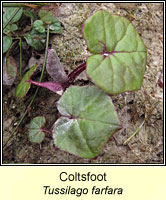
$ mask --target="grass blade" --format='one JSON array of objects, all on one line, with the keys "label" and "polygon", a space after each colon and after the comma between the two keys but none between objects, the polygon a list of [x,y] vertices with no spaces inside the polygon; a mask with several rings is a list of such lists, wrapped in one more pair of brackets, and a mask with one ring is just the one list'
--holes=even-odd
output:
[{"label": "grass blade", "polygon": [[129,141],[138,133],[139,133],[139,132],[144,124],[145,120],[142,122],[142,123],[130,137],[126,140],[125,140],[123,144],[125,144]]}]

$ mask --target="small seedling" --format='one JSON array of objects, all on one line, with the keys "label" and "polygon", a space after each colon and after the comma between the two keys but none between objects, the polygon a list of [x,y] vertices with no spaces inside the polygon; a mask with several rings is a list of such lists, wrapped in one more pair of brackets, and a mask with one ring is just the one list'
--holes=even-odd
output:
[{"label": "small seedling", "polygon": [[[82,29],[84,37],[87,43],[88,49],[92,55],[88,58],[86,62],[81,65],[68,75],[65,72],[59,60],[55,50],[51,49],[48,53],[47,64],[47,71],[54,81],[46,83],[39,83],[30,79],[32,74],[35,69],[35,65],[30,69],[30,73],[25,75],[24,81],[20,83],[16,91],[19,91],[17,96],[24,96],[27,92],[31,83],[41,87],[45,87],[55,92],[62,91],[63,94],[57,103],[57,108],[60,114],[60,118],[55,122],[49,131],[52,135],[55,146],[63,150],[84,158],[93,158],[97,156],[103,146],[115,132],[122,128],[115,109],[111,100],[110,95],[119,94],[123,92],[137,90],[141,87],[146,64],[146,49],[142,40],[131,23],[126,18],[119,16],[115,16],[106,11],[98,11],[85,22]],[[42,127],[46,120],[41,116],[32,120],[29,130],[29,138],[31,142],[41,143],[44,138],[45,129]],[[88,76],[95,85],[93,86],[74,86],[74,80],[85,69],[88,75]],[[29,85],[25,90],[25,83]]]},{"label": "small seedling", "polygon": [[[21,42],[26,40],[27,44],[24,46],[28,45],[34,48],[35,50],[40,51],[44,49],[46,45],[46,28],[48,24],[49,26],[49,32],[53,34],[61,34],[62,32],[61,24],[57,18],[53,16],[53,11],[40,10],[39,15],[40,19],[36,19],[37,17],[35,13],[29,10],[27,10],[19,5],[16,5],[20,7],[4,7],[5,12],[3,15],[3,47],[4,67],[3,72],[4,70],[3,77],[3,84],[6,85],[12,85],[16,77],[17,73],[16,61],[14,59],[11,55],[9,57],[10,50],[15,43],[19,40],[20,41],[19,46],[20,44],[20,74],[21,76],[22,66],[22,54],[21,50],[24,42]],[[25,17],[26,16],[30,18],[32,22],[30,31],[29,32],[25,32],[21,29],[20,25],[21,25],[20,19],[23,17],[21,16]],[[18,33],[17,31],[22,31],[21,35],[22,36],[18,37]],[[36,5],[31,5],[34,6]],[[11,72],[16,72],[14,73]]]},{"label": "small seedling", "polygon": [[7,10],[6,11],[3,15],[3,35],[4,33],[3,40],[3,53],[6,53],[12,44],[12,33],[17,30],[18,30],[18,26],[17,26],[16,22],[18,22],[21,17],[23,13],[23,8],[9,7],[5,9]]},{"label": "small seedling", "polygon": [[39,14],[40,20],[37,20],[33,22],[32,28],[30,32],[24,35],[24,37],[29,45],[33,47],[34,49],[39,51],[44,49],[45,48],[46,34],[46,26],[49,24],[50,33],[56,33],[61,34],[62,32],[61,24],[57,18],[53,16],[53,12],[51,11],[47,12],[46,10],[40,10]]}]

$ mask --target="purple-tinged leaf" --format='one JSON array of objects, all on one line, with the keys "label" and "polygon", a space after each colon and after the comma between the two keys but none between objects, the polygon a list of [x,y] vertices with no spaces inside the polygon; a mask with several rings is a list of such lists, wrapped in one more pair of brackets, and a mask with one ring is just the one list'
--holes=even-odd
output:
[{"label": "purple-tinged leaf", "polygon": [[64,93],[57,103],[57,108],[62,116],[54,123],[52,131],[53,133],[54,144],[60,149],[84,158],[93,158],[97,156],[101,150],[102,147],[115,132],[121,129],[121,127],[119,119],[113,104],[109,96],[96,86],[85,86],[81,87],[75,86],[70,86]]},{"label": "purple-tinged leaf", "polygon": [[46,68],[49,75],[58,83],[64,83],[68,81],[68,78],[61,63],[60,62],[60,61],[55,50],[54,49],[50,49],[48,53],[47,59],[47,63]]},{"label": "purple-tinged leaf", "polygon": [[16,77],[17,73],[17,68],[15,59],[11,56],[10,56],[6,58],[4,58],[5,60],[4,59],[3,78],[3,84],[6,85],[12,85]]},{"label": "purple-tinged leaf", "polygon": [[123,17],[119,16],[112,15],[108,12],[103,10],[98,11],[85,22],[83,30],[83,34],[88,46],[88,49],[93,55],[90,56],[87,61],[87,73],[90,79],[104,91],[109,94],[119,94],[127,91],[131,91],[138,90],[142,86],[143,80],[146,64],[146,59],[147,55],[146,48],[141,38],[134,27],[129,20]]},{"label": "purple-tinged leaf", "polygon": [[34,84],[34,85],[46,88],[54,92],[60,91],[63,90],[62,85],[58,83],[54,82],[37,82],[32,80],[28,80],[28,82]]}]

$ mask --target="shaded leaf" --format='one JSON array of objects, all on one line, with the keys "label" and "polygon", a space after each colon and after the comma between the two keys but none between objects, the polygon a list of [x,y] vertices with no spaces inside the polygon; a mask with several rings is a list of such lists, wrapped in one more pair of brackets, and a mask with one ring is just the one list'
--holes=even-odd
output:
[{"label": "shaded leaf", "polygon": [[53,13],[52,11],[40,10],[39,15],[41,20],[45,23],[50,24],[54,22],[54,18]]},{"label": "shaded leaf", "polygon": [[83,33],[87,43],[89,51],[94,54],[88,58],[87,65],[87,73],[94,83],[100,87],[106,92],[110,94],[118,94],[126,91],[137,90],[141,87],[146,64],[146,49],[144,44],[142,40],[129,20],[123,17],[117,16],[112,15],[106,11],[98,11],[85,22]]},{"label": "shaded leaf", "polygon": [[8,36],[3,36],[3,53],[6,53],[10,47],[12,43],[12,37]]},{"label": "shaded leaf", "polygon": [[47,63],[46,67],[47,71],[52,78],[58,83],[63,83],[67,81],[68,79],[68,78],[61,63],[60,62],[60,61],[56,52],[54,49],[50,49],[48,53],[47,59]]},{"label": "shaded leaf", "polygon": [[44,33],[45,32],[45,28],[44,28],[42,20],[36,20],[33,25],[34,29],[38,32],[40,33]]},{"label": "shaded leaf", "polygon": [[3,84],[6,85],[12,85],[16,77],[17,73],[17,67],[15,59],[11,56],[8,57],[3,60],[5,60],[3,64]]},{"label": "shaded leaf", "polygon": [[55,33],[61,34],[63,32],[61,27],[61,23],[59,22],[54,22],[56,23],[52,23],[50,26],[50,33],[54,33],[57,34]]},{"label": "shaded leaf", "polygon": [[27,10],[25,10],[23,11],[26,16],[29,17],[34,20],[35,19],[37,18],[36,14],[34,12]]},{"label": "shaded leaf", "polygon": [[61,149],[85,158],[93,158],[98,155],[102,147],[105,143],[112,135],[116,131],[120,129],[120,123],[118,117],[111,100],[109,96],[105,94],[102,90],[95,86],[87,86],[81,87],[73,86],[68,88],[58,102],[57,108],[62,116],[55,123],[53,129],[53,136],[55,145]]},{"label": "shaded leaf", "polygon": [[12,24],[10,28],[11,33],[12,32],[18,30],[18,26],[16,24]]},{"label": "shaded leaf", "polygon": [[6,11],[3,15],[3,28],[4,26],[8,21],[9,20],[10,20],[10,24],[17,22],[21,17],[23,12],[23,8],[20,8],[19,10],[13,18],[11,20],[12,15],[15,13],[18,8],[16,7],[6,7]]},{"label": "shaded leaf", "polygon": [[42,130],[43,125],[44,127],[45,122],[45,118],[41,116],[37,116],[39,117],[35,117],[30,123],[29,128],[29,140],[32,142],[37,143],[41,143],[43,140],[45,135],[43,131]]},{"label": "shaded leaf", "polygon": [[18,26],[15,24],[10,24],[12,25],[8,25],[3,31],[3,33],[8,34],[11,32],[13,32],[17,30],[18,30]]},{"label": "shaded leaf", "polygon": [[46,34],[44,33],[40,33],[36,31],[33,29],[31,29],[33,30],[29,33],[25,35],[24,36],[24,37],[29,45],[33,47],[34,48],[39,51],[44,49],[45,48]]},{"label": "shaded leaf", "polygon": [[50,28],[50,33],[52,33],[57,34],[55,33],[61,34],[62,32],[61,24],[57,18],[53,16],[53,11],[42,10],[41,9],[39,13],[41,20],[45,23],[50,24],[49,30]]},{"label": "shaded leaf", "polygon": [[16,89],[16,96],[19,97],[24,97],[30,88],[31,83],[28,82],[30,78],[36,69],[38,67],[35,65],[30,68],[30,69],[24,76],[19,84]]}]

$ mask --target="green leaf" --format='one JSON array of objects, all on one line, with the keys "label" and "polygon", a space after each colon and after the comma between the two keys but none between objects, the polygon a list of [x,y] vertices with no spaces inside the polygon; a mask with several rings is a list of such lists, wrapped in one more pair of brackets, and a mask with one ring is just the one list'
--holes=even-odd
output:
[{"label": "green leaf", "polygon": [[3,36],[3,53],[6,53],[10,47],[12,43],[12,37],[8,36]]},{"label": "green leaf", "polygon": [[21,17],[23,12],[23,8],[20,8],[19,10],[13,18],[11,20],[12,15],[15,13],[18,8],[16,7],[6,7],[6,9],[5,7],[6,11],[3,15],[3,28],[4,26],[8,21],[9,20],[10,20],[10,24],[17,22]]},{"label": "green leaf", "polygon": [[40,33],[36,31],[33,29],[31,29],[33,30],[29,33],[25,35],[24,36],[24,37],[26,40],[28,44],[34,48],[39,51],[44,49],[45,47],[46,34],[44,33]]},{"label": "green leaf", "polygon": [[132,24],[129,21],[129,20],[123,17],[112,15],[106,11],[98,11],[85,22],[83,33],[89,50],[93,55],[88,58],[87,65],[87,72],[89,76],[95,84],[102,88],[106,93],[111,94],[118,94],[126,91],[137,90],[141,87],[145,70],[146,62],[146,48],[142,40]]},{"label": "green leaf", "polygon": [[29,17],[34,20],[34,19],[38,18],[37,17],[35,13],[28,10],[25,10],[23,11],[26,16]]},{"label": "green leaf", "polygon": [[44,126],[45,122],[45,118],[41,116],[37,116],[39,117],[35,117],[30,123],[29,130],[29,140],[32,142],[37,143],[41,143],[43,140],[45,135],[41,128]]},{"label": "green leaf", "polygon": [[102,147],[105,143],[112,135],[116,131],[120,129],[120,123],[118,117],[111,100],[109,96],[105,94],[102,90],[95,86],[85,86],[83,87],[73,86],[68,88],[58,102],[58,109],[62,117],[61,117],[55,122],[53,130],[53,136],[55,145],[61,149],[85,158],[92,158],[98,155]]},{"label": "green leaf", "polygon": [[14,32],[14,31],[18,30],[18,26],[16,24],[12,24],[10,27],[10,32]]},{"label": "green leaf", "polygon": [[53,11],[49,11],[49,12],[45,10],[40,10],[39,15],[41,20],[45,23],[50,24],[54,22],[54,20]]},{"label": "green leaf", "polygon": [[40,10],[39,14],[40,16],[40,18],[44,23],[49,24],[50,24],[49,30],[50,28],[50,33],[52,33],[57,34],[55,33],[61,34],[62,32],[61,24],[57,18],[53,16],[53,12],[51,11],[47,12],[49,11],[44,10]]},{"label": "green leaf", "polygon": [[6,85],[12,85],[16,77],[17,73],[17,67],[15,59],[11,56],[8,57],[4,59],[6,60],[6,61],[3,66],[3,84]]},{"label": "green leaf", "polygon": [[43,25],[43,21],[41,20],[36,20],[33,25],[33,26],[36,31],[40,33],[44,33],[45,31],[45,29]]},{"label": "green leaf", "polygon": [[8,25],[3,31],[4,34],[10,34],[8,33],[13,32],[17,30],[18,30],[18,26],[15,24],[10,24],[12,25]]},{"label": "green leaf", "polygon": [[48,12],[45,10],[40,10],[39,14],[40,18],[42,18],[46,16]]},{"label": "green leaf", "polygon": [[56,23],[52,23],[50,26],[50,33],[55,33],[62,34],[63,31],[62,30],[60,22],[54,22]]},{"label": "green leaf", "polygon": [[24,76],[19,84],[16,89],[16,96],[22,98],[20,97],[24,97],[30,88],[30,85],[32,85],[28,82],[27,82],[30,78],[36,69],[38,67],[35,65],[30,68],[30,69]]}]

